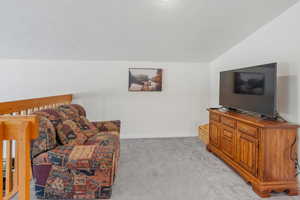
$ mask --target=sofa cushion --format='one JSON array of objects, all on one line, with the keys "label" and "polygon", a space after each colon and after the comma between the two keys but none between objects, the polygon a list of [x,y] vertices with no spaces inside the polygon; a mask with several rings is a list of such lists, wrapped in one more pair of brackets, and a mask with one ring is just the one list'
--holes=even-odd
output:
[{"label": "sofa cushion", "polygon": [[92,173],[96,170],[104,169],[108,169],[112,168],[113,158],[114,153],[111,148],[104,148],[100,145],[75,145],[77,146],[69,145],[62,145],[64,146],[59,146],[54,149],[47,152],[41,154],[33,159],[33,165],[47,165],[51,164],[57,166],[66,167],[74,170],[83,171],[86,173]]},{"label": "sofa cushion", "polygon": [[75,111],[79,116],[85,116],[86,118],[86,112],[84,108],[80,105],[76,104],[66,104],[68,105],[63,105],[58,107],[58,109],[67,110]]},{"label": "sofa cushion", "polygon": [[87,136],[81,131],[80,127],[78,127],[77,123],[71,120],[66,120],[57,127],[57,132],[61,142],[64,144],[75,145],[79,145],[84,144],[87,139]]},{"label": "sofa cushion", "polygon": [[67,161],[66,166],[70,169],[82,170],[93,173],[96,169],[103,170],[111,168],[112,168],[113,162],[113,151],[110,149],[106,148],[106,149],[100,147],[102,146],[98,145],[78,145],[73,148],[73,149],[69,156],[68,163]]},{"label": "sofa cushion", "polygon": [[59,145],[61,146],[57,146],[56,148],[41,154],[32,160],[34,166],[35,165],[52,165],[61,166],[65,166],[68,161],[69,154],[70,154],[74,147],[75,146],[69,145]]},{"label": "sofa cushion", "polygon": [[55,129],[50,121],[50,120],[45,117],[41,116],[39,116],[39,137],[31,142],[31,156],[32,158],[35,157],[40,154],[49,150],[54,149],[57,145],[56,134]]},{"label": "sofa cushion", "polygon": [[71,105],[62,105],[57,108],[57,109],[61,114],[62,112],[62,115],[66,116],[65,120],[73,120],[79,117],[80,117],[80,115],[77,109]]},{"label": "sofa cushion", "polygon": [[62,116],[66,116],[67,120],[71,120],[75,122],[82,132],[83,133],[88,137],[90,137],[96,133],[99,132],[95,125],[88,120],[84,115],[85,115],[85,111],[84,110],[81,106],[75,104],[72,104],[68,105],[62,105],[57,108],[60,113],[62,112]]},{"label": "sofa cushion", "polygon": [[88,130],[93,129],[97,130],[96,126],[85,117],[84,116],[80,116],[80,117],[76,119],[76,123],[77,123],[81,130]]},{"label": "sofa cushion", "polygon": [[62,112],[60,112],[56,109],[46,109],[32,113],[38,116],[42,116],[45,117],[50,120],[50,121],[53,125],[55,129],[56,129],[58,125],[62,123],[63,121],[67,119],[67,116]]},{"label": "sofa cushion", "polygon": [[78,126],[81,130],[88,138],[94,135],[99,132],[99,131],[93,123],[89,121],[86,117],[82,116],[80,116],[80,117],[74,120],[77,124]]},{"label": "sofa cushion", "polygon": [[86,117],[86,112],[84,108],[83,107],[83,106],[76,104],[70,104],[70,106],[71,106],[77,110],[80,116],[82,116]]}]

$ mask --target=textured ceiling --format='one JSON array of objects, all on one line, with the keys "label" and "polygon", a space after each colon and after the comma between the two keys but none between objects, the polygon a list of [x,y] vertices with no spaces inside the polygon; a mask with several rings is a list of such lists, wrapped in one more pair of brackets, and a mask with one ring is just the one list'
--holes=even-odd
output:
[{"label": "textured ceiling", "polygon": [[299,0],[227,0],[223,1],[217,0],[24,0],[6,0],[0,2],[0,58],[55,59],[107,60],[180,61],[187,62],[210,61],[218,56],[239,42],[297,2]]}]

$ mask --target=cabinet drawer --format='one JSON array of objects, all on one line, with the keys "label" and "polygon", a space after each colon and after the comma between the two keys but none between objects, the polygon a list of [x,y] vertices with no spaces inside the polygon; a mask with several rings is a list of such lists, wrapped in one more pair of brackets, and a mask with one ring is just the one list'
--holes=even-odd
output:
[{"label": "cabinet drawer", "polygon": [[235,144],[235,130],[230,128],[224,127],[223,126],[221,133],[221,149],[223,152],[225,154],[232,159],[234,159],[236,145]]},{"label": "cabinet drawer", "polygon": [[233,131],[230,131],[226,129],[223,129],[223,135],[221,136],[228,138],[228,139],[232,139],[233,137]]},{"label": "cabinet drawer", "polygon": [[222,124],[223,124],[232,128],[235,128],[236,121],[234,119],[226,118],[228,117],[223,117],[221,118]]},{"label": "cabinet drawer", "polygon": [[217,122],[220,122],[220,115],[214,113],[210,113],[210,120]]},{"label": "cabinet drawer", "polygon": [[258,128],[252,126],[244,123],[238,122],[237,125],[237,129],[241,132],[248,135],[253,137],[258,138]]}]

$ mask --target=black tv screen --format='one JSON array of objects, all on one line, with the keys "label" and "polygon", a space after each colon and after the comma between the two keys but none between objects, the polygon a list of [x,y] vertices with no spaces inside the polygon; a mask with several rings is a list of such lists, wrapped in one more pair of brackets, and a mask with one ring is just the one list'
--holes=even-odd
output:
[{"label": "black tv screen", "polygon": [[230,108],[252,112],[267,116],[272,118],[276,116],[276,105],[277,71],[277,63],[268,64],[245,68],[227,71],[220,72],[220,105],[225,107]]}]

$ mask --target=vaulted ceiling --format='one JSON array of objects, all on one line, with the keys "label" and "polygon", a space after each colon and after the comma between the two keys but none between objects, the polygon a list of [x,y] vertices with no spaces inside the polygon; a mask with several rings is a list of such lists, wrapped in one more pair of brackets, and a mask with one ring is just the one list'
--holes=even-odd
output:
[{"label": "vaulted ceiling", "polygon": [[107,60],[179,61],[195,62],[200,61],[210,61],[236,44],[296,3],[299,0],[21,0],[9,0],[0,2],[0,58],[53,59]]}]

